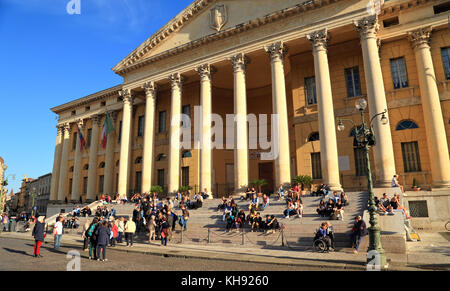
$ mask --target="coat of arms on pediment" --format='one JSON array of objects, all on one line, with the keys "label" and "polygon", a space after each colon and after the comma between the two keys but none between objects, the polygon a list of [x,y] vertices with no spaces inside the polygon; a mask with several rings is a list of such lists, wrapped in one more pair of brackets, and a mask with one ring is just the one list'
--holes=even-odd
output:
[{"label": "coat of arms on pediment", "polygon": [[228,21],[228,16],[226,6],[223,4],[216,5],[216,6],[210,10],[210,26],[211,28],[217,30],[215,31],[220,31]]}]

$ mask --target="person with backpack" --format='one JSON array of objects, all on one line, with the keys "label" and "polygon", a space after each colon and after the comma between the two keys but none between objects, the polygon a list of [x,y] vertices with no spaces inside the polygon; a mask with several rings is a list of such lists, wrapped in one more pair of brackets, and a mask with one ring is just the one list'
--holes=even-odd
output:
[{"label": "person with backpack", "polygon": [[96,216],[93,220],[93,221],[86,232],[86,235],[89,239],[89,260],[97,260],[97,250],[96,252],[97,244],[96,229],[98,225],[98,219]]},{"label": "person with backpack", "polygon": [[97,261],[100,261],[100,257],[100,253],[102,253],[102,260],[103,262],[107,261],[106,256],[106,250],[107,246],[109,243],[111,233],[108,226],[108,222],[109,221],[105,220],[97,227],[95,233],[97,237]]}]

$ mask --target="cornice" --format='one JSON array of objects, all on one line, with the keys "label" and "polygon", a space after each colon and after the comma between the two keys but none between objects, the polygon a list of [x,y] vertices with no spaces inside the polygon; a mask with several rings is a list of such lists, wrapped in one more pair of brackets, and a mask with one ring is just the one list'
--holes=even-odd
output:
[{"label": "cornice", "polygon": [[379,16],[384,16],[382,15],[390,14],[409,9],[425,4],[430,3],[437,2],[440,0],[405,0],[403,1],[399,0],[397,1],[393,1],[385,2],[383,7],[381,9]]},{"label": "cornice", "polygon": [[75,100],[53,108],[51,108],[51,111],[57,114],[85,105],[86,105],[92,102],[97,101],[103,100],[111,96],[118,95],[120,90],[122,89],[122,84],[115,86],[95,93]]},{"label": "cornice", "polygon": [[[168,50],[146,59],[142,60],[137,60],[149,51],[168,36],[177,31],[182,27],[177,25],[178,29],[174,29],[170,24],[176,21],[177,17],[171,22],[165,26],[137,49],[113,68],[114,72],[120,75],[124,75],[126,73],[140,68],[152,63],[181,53],[185,51],[190,50],[211,42],[238,34],[285,18],[303,13],[345,0],[309,0],[291,7],[280,10],[266,15],[240,24],[220,32],[214,33],[193,41]],[[198,2],[197,9],[190,10],[190,5],[185,11],[185,13],[177,18],[188,20],[203,10],[213,0],[200,0],[193,3],[193,5]]]}]

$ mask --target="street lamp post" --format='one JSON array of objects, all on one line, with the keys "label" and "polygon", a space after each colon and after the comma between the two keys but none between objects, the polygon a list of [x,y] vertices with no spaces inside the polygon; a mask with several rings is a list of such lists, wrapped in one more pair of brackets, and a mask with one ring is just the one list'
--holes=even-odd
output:
[{"label": "street lamp post", "polygon": [[4,194],[5,196],[4,189],[7,189],[3,187],[6,186],[7,186],[7,180],[4,179],[5,175],[5,171],[7,170],[7,165],[5,164],[3,164],[2,169],[3,169],[2,174],[0,178],[0,216],[1,214],[2,216],[4,207],[3,203],[4,197],[3,198]]},{"label": "street lamp post", "polygon": [[[370,227],[368,228],[369,234],[369,242],[368,253],[374,253],[378,262],[379,266],[385,267],[387,264],[385,253],[383,248],[382,248],[380,236],[380,228],[378,224],[376,210],[377,212],[377,208],[375,201],[369,153],[370,152],[370,148],[376,144],[372,123],[376,117],[381,116],[380,122],[385,125],[389,122],[386,116],[387,110],[383,112],[375,114],[371,119],[368,125],[366,123],[364,117],[364,111],[367,106],[366,99],[362,98],[357,100],[355,106],[359,111],[361,116],[362,124],[360,127],[356,126],[352,119],[338,119],[338,125],[337,127],[338,131],[343,131],[345,128],[342,121],[349,121],[354,125],[355,131],[354,139],[356,140],[355,145],[364,149],[367,176],[369,197],[368,208],[370,216]],[[367,263],[372,263],[372,258],[368,256]]]},{"label": "street lamp post", "polygon": [[34,216],[35,206],[36,189],[34,186],[32,189],[32,216]]}]

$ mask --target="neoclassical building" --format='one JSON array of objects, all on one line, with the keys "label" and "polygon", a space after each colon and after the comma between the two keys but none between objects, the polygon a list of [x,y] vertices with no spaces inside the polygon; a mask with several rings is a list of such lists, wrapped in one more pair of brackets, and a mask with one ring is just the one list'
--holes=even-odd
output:
[{"label": "neoclassical building", "polygon": [[[449,143],[450,139],[450,36],[448,18],[450,2],[426,0],[389,0],[375,13],[370,13],[369,1],[349,0],[196,0],[116,65],[112,70],[124,78],[122,84],[53,108],[53,113],[59,114],[50,201],[91,201],[103,193],[126,195],[150,191],[152,185],[162,185],[168,193],[177,191],[181,185],[190,185],[196,191],[206,188],[218,195],[241,192],[252,180],[262,178],[268,181],[267,192],[291,180],[296,175],[311,175],[315,184],[325,183],[337,190],[363,189],[366,185],[364,156],[360,149],[353,147],[354,126],[347,123],[344,131],[336,131],[337,119],[352,119],[357,127],[362,121],[354,102],[363,97],[367,102],[366,119],[387,109],[388,124],[383,124],[379,118],[373,120],[376,143],[371,152],[370,160],[377,187],[389,187],[394,173],[399,174],[401,183],[410,189],[414,179],[422,189],[450,189]],[[245,118],[222,126],[234,133],[231,145],[210,148],[216,137],[211,138],[212,127],[211,114],[219,116],[225,121],[228,115],[245,116],[249,114],[269,116],[268,140],[280,150],[273,160],[261,159],[267,149],[259,145],[249,148],[253,140],[254,123],[248,127]],[[198,134],[192,134],[187,141],[193,146],[179,149],[186,141],[177,134],[185,128],[194,130],[196,118],[200,118]],[[102,129],[107,113],[115,128],[108,134],[106,147],[102,148]],[[77,125],[88,143],[82,152],[77,132]],[[270,130],[271,114],[278,115],[278,123]],[[191,123],[180,122],[180,113],[191,116]]]}]

